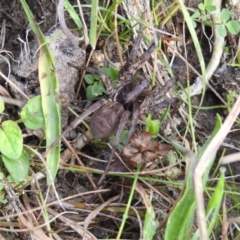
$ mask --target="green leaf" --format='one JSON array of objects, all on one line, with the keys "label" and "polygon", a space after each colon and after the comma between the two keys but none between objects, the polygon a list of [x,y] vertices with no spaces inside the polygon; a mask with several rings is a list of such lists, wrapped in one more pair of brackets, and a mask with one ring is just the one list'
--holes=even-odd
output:
[{"label": "green leaf", "polygon": [[212,3],[212,0],[204,0],[204,3],[205,9],[208,5],[209,7]]},{"label": "green leaf", "polygon": [[78,27],[80,30],[82,27],[82,23],[77,12],[75,11],[74,7],[70,4],[68,0],[64,0],[64,6],[68,12],[71,17],[71,18],[75,23]]},{"label": "green leaf", "polygon": [[147,209],[145,216],[144,222],[143,233],[143,239],[148,240],[152,240],[154,236],[156,233],[157,228],[159,224],[159,222],[155,220],[155,216],[154,209],[152,206],[150,201],[146,195],[146,199],[144,200],[148,201],[149,206],[150,205]]},{"label": "green leaf", "polygon": [[222,22],[225,23],[229,20],[230,16],[230,11],[229,10],[224,8],[224,10],[223,8],[220,14],[220,17]]},{"label": "green leaf", "polygon": [[222,201],[224,194],[225,172],[224,174],[225,170],[223,168],[221,171],[220,177],[216,186],[215,191],[210,200],[207,207],[206,212],[206,216],[212,219],[211,220],[211,221],[209,220],[208,230],[209,236],[214,226],[218,219],[217,220],[219,212],[219,211],[221,207]]},{"label": "green leaf", "polygon": [[202,16],[202,21],[205,22],[210,19],[210,15],[209,14],[205,14],[207,15]]},{"label": "green leaf", "polygon": [[4,185],[1,181],[0,183],[0,189],[1,191],[4,187]]},{"label": "green leaf", "polygon": [[218,28],[219,35],[222,37],[226,37],[227,33],[226,27],[223,25],[219,25]]},{"label": "green leaf", "polygon": [[92,86],[92,95],[97,96],[103,95],[102,94],[101,86],[100,88],[99,85],[96,83],[95,82]]},{"label": "green leaf", "polygon": [[98,0],[94,0],[96,1],[92,1],[91,5],[91,9],[90,24],[89,38],[90,44],[93,49],[95,49],[96,43],[97,36],[96,38],[97,32],[97,25],[98,13],[98,9],[99,3],[98,5]]},{"label": "green leaf", "polygon": [[14,122],[10,120],[3,122],[0,131],[0,152],[6,156],[11,159],[18,159],[20,156],[22,152],[23,146],[23,140],[21,132],[21,130],[18,125]]},{"label": "green leaf", "polygon": [[194,216],[194,214],[196,206],[195,196],[194,192],[192,179],[193,179],[191,166],[190,167],[187,175],[187,179],[186,188],[184,193],[182,197],[178,202],[175,207],[168,220],[166,228],[164,240],[169,240],[176,239],[176,235],[178,240],[182,240],[187,239],[186,237],[188,236],[191,231],[191,227]]},{"label": "green leaf", "polygon": [[101,86],[98,85],[98,83],[94,83],[93,85],[89,85],[86,90],[86,96],[88,100],[93,100],[97,98],[98,96],[102,95],[103,91]]},{"label": "green leaf", "polygon": [[11,175],[13,179],[17,182],[20,182],[25,180],[28,175],[29,167],[29,156],[27,152],[23,149],[23,150],[19,158],[14,160],[2,155],[2,159],[4,163],[5,166]]},{"label": "green leaf", "polygon": [[[102,82],[99,82],[98,85],[102,93],[108,94],[107,93],[107,92]],[[102,95],[102,94],[101,93],[101,95]]]},{"label": "green leaf", "polygon": [[216,7],[212,5],[207,5],[206,8],[207,11],[210,12],[217,10],[216,9]]},{"label": "green leaf", "polygon": [[1,98],[0,100],[0,112],[1,114],[4,110],[5,106],[4,107],[4,102]]},{"label": "green leaf", "polygon": [[167,157],[169,164],[169,165],[176,164],[178,160],[178,158],[177,158],[175,153],[173,153],[175,152],[171,150],[167,153]]},{"label": "green leaf", "polygon": [[21,118],[25,126],[29,129],[34,130],[42,128],[44,128],[45,124],[45,121],[43,113],[42,108],[41,96],[36,96],[28,101],[27,103],[23,108],[21,112]]},{"label": "green leaf", "polygon": [[[19,0],[22,6],[26,15],[30,26],[33,32],[38,40],[39,46],[41,44],[39,57],[38,62],[38,73],[39,79],[42,98],[42,106],[45,120],[46,148],[49,148],[56,139],[60,136],[61,132],[61,116],[60,112],[61,104],[59,96],[60,94],[60,87],[56,72],[55,71],[55,66],[54,59],[48,45],[46,40],[39,26],[36,22],[30,10],[28,5],[25,0]],[[46,158],[47,170],[47,183],[51,184],[55,177],[57,173],[60,160],[60,144],[56,144],[52,149],[48,151]]]},{"label": "green leaf", "polygon": [[92,87],[94,86],[91,85],[87,87],[86,92],[86,98],[89,100],[93,100],[97,97],[92,94]]},{"label": "green leaf", "polygon": [[233,20],[230,21],[225,24],[230,33],[235,35],[239,33],[240,31],[240,25],[237,21]]},{"label": "green leaf", "polygon": [[91,74],[85,74],[84,79],[88,84],[93,84],[95,80],[95,76]]},{"label": "green leaf", "polygon": [[227,97],[227,108],[230,113],[232,103],[235,98],[237,93],[236,90],[232,90],[234,91],[231,91],[228,93],[226,99]]},{"label": "green leaf", "polygon": [[193,28],[196,28],[197,26],[196,22],[193,20],[192,21]]},{"label": "green leaf", "polygon": [[195,11],[191,16],[192,19],[196,19],[199,18],[200,14],[200,12],[199,11]]},{"label": "green leaf", "polygon": [[202,11],[206,10],[205,9],[205,7],[203,3],[199,3],[201,4],[198,4],[198,8]]},{"label": "green leaf", "polygon": [[151,134],[154,138],[158,136],[160,125],[160,124],[159,120],[152,120],[152,119],[148,117],[146,120],[146,131],[150,132]]},{"label": "green leaf", "polygon": [[[214,227],[217,223],[219,219],[218,218],[220,213],[219,212],[221,207],[222,201],[224,194],[224,190],[225,176],[224,171],[225,173],[225,168],[219,170],[221,171],[220,177],[218,180],[217,187],[216,185],[215,190],[212,196],[211,197],[206,210],[206,217],[209,219],[205,220],[208,222],[208,228],[207,230],[208,232],[209,237],[211,233],[212,232]],[[195,240],[199,239],[199,231],[197,231],[191,239],[191,240]]]},{"label": "green leaf", "polygon": [[101,70],[100,71],[110,78],[112,80],[117,80],[118,78],[118,71],[112,67],[103,67],[99,69]]}]

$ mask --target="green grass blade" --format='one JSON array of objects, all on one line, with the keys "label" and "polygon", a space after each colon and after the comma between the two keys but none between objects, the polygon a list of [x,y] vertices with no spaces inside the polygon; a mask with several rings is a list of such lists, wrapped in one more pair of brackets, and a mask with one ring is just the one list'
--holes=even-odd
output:
[{"label": "green grass blade", "polygon": [[[208,204],[206,212],[206,216],[208,217],[210,222],[209,221],[207,232],[208,230],[208,233],[209,237],[213,229],[218,220],[218,217],[224,194],[225,175],[225,168],[219,171],[221,171],[220,177],[216,186],[215,191],[212,196]],[[199,239],[199,231],[197,231],[191,240],[195,240]]]},{"label": "green grass blade", "polygon": [[[182,0],[178,2],[180,2],[182,12],[184,16],[184,20],[185,20],[192,38],[196,51],[199,61],[202,73],[202,79],[205,84],[207,82],[206,77],[206,71],[205,62],[203,56],[202,51],[198,37],[193,25],[191,17],[184,4]],[[205,92],[205,86],[204,84],[203,93]]]},{"label": "green grass blade", "polygon": [[83,26],[81,21],[77,13],[74,8],[69,2],[68,0],[64,0],[64,6],[65,8],[68,12],[71,18],[75,23],[79,29],[82,29]]},{"label": "green grass blade", "polygon": [[152,240],[154,237],[156,233],[157,228],[159,224],[159,222],[155,220],[155,214],[154,209],[147,195],[145,197],[145,201],[147,201],[147,206],[148,204],[147,210],[145,216],[143,230],[143,239],[146,240]]},{"label": "green grass blade", "polygon": [[210,218],[211,215],[211,220],[209,225],[208,228],[208,232],[209,236],[211,232],[212,231],[215,224],[216,224],[222,202],[222,201],[224,194],[225,176],[225,168],[221,169],[220,168],[221,173],[215,191],[210,200],[206,211],[206,216]]},{"label": "green grass blade", "polygon": [[97,23],[98,15],[97,17],[98,9],[98,0],[94,0],[96,1],[92,1],[91,15],[90,22],[90,31],[89,38],[90,44],[93,49],[95,49],[97,38]]},{"label": "green grass blade", "polygon": [[189,170],[186,179],[186,188],[184,193],[182,197],[178,203],[176,205],[173,211],[170,215],[167,223],[164,240],[169,240],[176,239],[183,240],[187,239],[187,236],[190,236],[191,232],[191,227],[196,207],[195,194],[194,195],[192,168],[190,165]]},{"label": "green grass blade", "polygon": [[[138,174],[136,173],[134,176],[134,179],[130,194],[129,196],[127,205],[125,211],[123,215],[123,217],[120,228],[119,227],[118,235],[116,239],[120,239],[120,237],[122,234],[126,221],[128,217],[128,215],[131,205],[132,199],[133,201],[134,194],[136,187],[138,178]],[[140,168],[138,165],[137,170],[137,172],[138,172]]]},{"label": "green grass blade", "polygon": [[[42,100],[42,107],[44,115],[45,121],[46,147],[48,148],[59,136],[61,132],[61,122],[60,109],[59,88],[59,84],[55,71],[54,73],[55,65],[54,60],[52,55],[47,44],[44,36],[39,27],[35,21],[33,16],[25,0],[20,0],[23,8],[30,24],[31,28],[37,37],[39,44],[42,45],[40,49],[40,55],[38,63],[38,70]],[[55,178],[60,160],[60,146],[58,145],[53,148],[48,154],[46,159],[47,163],[48,172],[47,179],[49,185]]]}]

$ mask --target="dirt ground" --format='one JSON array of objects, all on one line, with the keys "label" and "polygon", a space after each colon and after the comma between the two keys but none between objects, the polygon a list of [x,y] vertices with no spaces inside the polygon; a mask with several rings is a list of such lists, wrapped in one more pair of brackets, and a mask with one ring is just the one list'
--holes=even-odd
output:
[{"label": "dirt ground", "polygon": [[[18,60],[24,45],[19,42],[27,40],[32,44],[35,40],[35,35],[30,31],[26,37],[28,24],[20,3],[17,1],[8,1],[0,0],[0,24],[6,19],[6,29],[4,50],[12,53],[12,58],[8,57],[12,66],[17,65],[13,60]],[[207,107],[214,106],[223,106],[223,104],[216,94],[208,88],[206,92],[202,106],[206,107],[198,111],[195,120],[196,141],[201,147],[205,142],[214,128],[216,120],[216,114],[220,115],[223,121],[227,115],[226,108],[221,107],[208,110]],[[72,172],[65,169],[61,169],[58,174],[55,185],[60,198],[71,196],[79,193],[92,190],[92,186],[87,175],[82,173]],[[226,60],[222,59],[222,63],[210,81],[210,85],[214,87],[215,90],[224,100],[230,91],[236,90],[236,94],[239,94],[240,84],[240,69],[231,67],[225,65]],[[44,21],[40,24],[43,33],[47,33],[56,23],[56,8],[53,1],[41,0],[39,5],[38,1],[34,0],[28,0],[31,7],[38,22]],[[118,232],[119,222],[116,222],[115,218],[110,218],[115,214],[107,213],[102,213],[91,226],[89,231],[99,239],[105,239],[110,236],[114,238]],[[91,142],[80,151],[81,159],[86,167],[91,167],[96,169],[105,170],[106,163],[92,161],[85,157],[84,154],[100,159],[107,159],[109,156],[108,148],[101,143]],[[123,193],[122,184],[126,186],[131,186],[132,182],[131,178],[122,180],[117,177],[107,177],[103,187],[110,190],[103,195],[106,202],[117,194],[121,194],[119,206],[123,203],[127,202],[129,191]],[[14,78],[24,92],[31,96],[39,94],[39,84],[37,79],[37,75],[35,69],[27,78],[18,73],[19,66],[11,71]],[[79,222],[84,221],[90,211],[94,209],[99,200],[97,196],[93,194],[86,197],[77,197],[70,199],[75,207],[84,203],[89,204],[84,210],[80,211],[76,214],[69,213],[64,215],[74,221]],[[80,113],[89,103],[86,104],[86,97],[83,90],[81,90],[82,95],[77,98],[74,94],[76,91],[79,74],[77,72],[77,77],[70,87],[73,92],[64,92],[65,96],[68,100],[68,105],[77,112]],[[240,136],[237,130],[229,134],[218,152],[220,157],[224,148],[227,153],[235,152],[236,149],[240,149]],[[80,239],[78,234],[66,226],[63,221],[55,221],[51,224],[52,231],[60,231],[60,235],[62,239]],[[139,239],[139,226],[135,217],[130,216],[127,223],[127,226],[122,237],[129,239]],[[186,86],[187,75],[186,66],[180,59],[176,58],[172,66],[173,73],[179,78],[182,85]],[[196,70],[200,71],[198,60],[192,43],[190,42],[187,46],[188,61]],[[153,198],[152,204],[158,209],[165,209],[163,215],[158,217],[164,219],[167,215],[169,204],[172,205],[164,198]],[[161,184],[156,184],[155,187],[166,196],[169,195],[175,200],[180,190],[170,188]],[[208,42],[204,36],[201,36],[201,45],[204,57],[207,65],[211,55]],[[38,134],[31,134],[23,130],[28,137],[25,138],[25,144],[37,145],[39,142]],[[13,119],[18,119],[19,108],[8,106],[7,110],[8,118]],[[30,239],[29,235],[24,233],[15,234],[9,233],[7,239]],[[74,118],[67,110],[61,114],[65,114],[65,119],[63,123],[64,129]],[[137,195],[132,199],[139,212],[143,211],[143,205]],[[6,85],[4,80],[0,79],[1,84],[14,98],[18,98],[9,85]],[[235,47],[228,39],[226,45],[230,50],[230,55],[224,57],[228,59],[232,57],[231,53],[235,52]],[[0,61],[0,69],[4,74],[8,75],[8,66],[4,61]],[[74,139],[78,133],[83,132],[83,127],[79,126],[75,131],[71,132],[69,139]],[[231,175],[235,175],[239,173],[240,165],[236,163],[233,165]],[[33,194],[29,191],[28,196],[33,207],[37,206],[36,200]],[[183,133],[186,128],[186,122],[182,122],[177,126],[178,132]],[[195,96],[192,100],[194,106],[198,106],[200,102],[200,96]],[[83,50],[82,57],[86,61],[89,53],[88,48]],[[171,113],[180,118],[176,106],[172,107]],[[189,79],[191,83],[195,80],[196,75],[190,71]],[[46,191],[47,187],[45,181],[41,181],[41,190]],[[95,183],[99,181],[99,175],[92,174],[92,178]],[[168,125],[165,121],[161,130],[161,134],[164,134],[164,127]],[[116,164],[112,169],[117,170],[123,167]],[[48,201],[54,200],[56,196],[49,196]],[[211,30],[210,28],[205,31],[211,36]],[[66,22],[70,28],[72,23],[70,20]],[[33,165],[33,171],[38,171],[37,167]],[[176,179],[180,180],[185,177],[181,175]],[[191,141],[190,136],[185,136],[190,143]],[[142,131],[141,125],[137,131],[138,133]],[[59,206],[53,209],[60,212]],[[25,190],[27,191],[32,189],[28,186]],[[89,12],[84,14],[89,17]],[[234,180],[239,181],[240,177]],[[78,47],[83,49],[83,45]],[[3,56],[8,56],[4,52]],[[70,160],[75,163],[75,159]],[[68,74],[68,68],[65,73]],[[175,136],[174,131],[172,136]]]}]

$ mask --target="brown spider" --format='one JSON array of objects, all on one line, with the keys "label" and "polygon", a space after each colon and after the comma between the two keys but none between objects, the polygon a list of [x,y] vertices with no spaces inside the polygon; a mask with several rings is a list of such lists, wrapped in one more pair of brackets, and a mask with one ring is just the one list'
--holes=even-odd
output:
[{"label": "brown spider", "polygon": [[[177,79],[173,79],[167,82],[160,91],[155,94],[148,95],[151,90],[151,85],[147,79],[140,75],[136,75],[137,70],[149,59],[156,47],[155,43],[151,44],[147,51],[142,54],[138,59],[137,57],[137,53],[143,34],[141,24],[139,33],[138,35],[133,48],[130,54],[129,59],[119,72],[119,79],[117,89],[113,89],[110,81],[107,76],[99,71],[89,67],[85,67],[85,71],[100,76],[112,101],[105,103],[103,99],[95,103],[88,109],[84,112],[84,117],[94,112],[91,118],[90,125],[91,132],[94,137],[102,139],[107,138],[115,133],[120,125],[127,123],[123,119],[130,115],[130,111],[135,112],[134,122],[138,116],[136,113],[143,102],[147,99],[146,103],[154,103],[155,106],[164,107],[175,101],[177,99],[170,99],[169,101],[161,102],[160,100],[173,85]],[[72,124],[76,127],[82,120],[81,116],[70,125],[68,131],[73,128]],[[69,62],[70,66],[80,69],[79,67]],[[146,106],[147,109],[150,106]]]},{"label": "brown spider", "polygon": [[[112,153],[110,157],[110,161],[112,158],[119,141],[120,135],[124,128],[132,112],[132,121],[127,142],[128,142],[134,131],[139,112],[140,107],[145,100],[148,104],[149,103],[154,101],[154,105],[158,105],[160,107],[166,106],[166,102],[161,103],[161,99],[174,84],[176,79],[169,80],[158,93],[154,95],[153,94],[149,95],[151,88],[149,81],[143,76],[136,74],[137,70],[149,59],[156,47],[155,43],[152,43],[148,50],[139,57],[137,57],[137,53],[143,34],[141,24],[139,33],[137,37],[133,48],[130,54],[128,62],[123,66],[119,73],[119,80],[117,88],[113,89],[110,81],[107,76],[97,70],[87,67],[84,69],[88,72],[100,76],[110,97],[110,102],[103,99],[99,100],[93,104],[73,122],[65,130],[55,142],[60,140],[60,138],[80,124],[85,117],[93,113],[90,122],[90,130],[93,136],[93,137],[103,139],[108,137],[116,133],[115,139],[112,144]],[[70,66],[81,69],[73,64],[69,63]],[[147,109],[150,106],[146,106]]]}]

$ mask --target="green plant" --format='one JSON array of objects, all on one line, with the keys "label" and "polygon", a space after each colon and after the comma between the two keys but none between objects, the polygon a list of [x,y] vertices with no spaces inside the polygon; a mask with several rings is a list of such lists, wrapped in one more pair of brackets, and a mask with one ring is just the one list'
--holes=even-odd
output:
[{"label": "green plant", "polygon": [[[26,179],[29,169],[29,160],[30,158],[28,153],[23,147],[23,139],[21,130],[16,122],[11,120],[7,120],[1,123],[0,128],[0,151],[2,155],[1,160],[3,161],[4,165],[10,174],[13,180],[18,183]],[[46,125],[45,124],[43,113],[41,106],[41,96],[36,96],[28,101],[27,104],[23,108],[21,112],[21,120],[28,129],[34,130],[42,128]],[[2,101],[0,101],[0,113],[4,112],[4,105]],[[0,195],[0,203],[1,201],[1,193]]]},{"label": "green plant", "polygon": [[[11,175],[13,179],[17,182],[23,181],[26,177],[28,173],[29,167],[29,156],[27,152],[23,149],[23,139],[21,130],[19,127],[17,123],[11,120],[6,120],[6,121],[0,123],[0,145],[1,159],[3,162],[8,171]],[[2,103],[1,105],[1,109],[0,113],[2,113],[4,109],[4,105]]]},{"label": "green plant", "polygon": [[26,105],[22,108],[22,110],[20,114],[21,116],[21,120],[22,120],[24,124],[28,129],[35,130],[42,128],[45,126],[45,121],[42,109],[41,100],[41,96],[36,96],[28,101]]},{"label": "green plant", "polygon": [[[103,84],[99,76],[98,76],[91,74],[86,74],[84,77],[84,79],[89,85],[86,90],[86,96],[88,100],[93,100],[102,95],[107,93]],[[115,81],[118,79],[118,71],[111,67],[104,67],[99,69],[99,70],[107,76],[108,76],[110,80]]]},{"label": "green plant", "polygon": [[159,132],[160,129],[163,122],[166,118],[168,114],[169,110],[169,107],[167,108],[166,109],[162,115],[160,119],[156,119],[154,120],[150,117],[152,117],[150,113],[149,113],[147,118],[146,121],[146,131],[151,133],[152,137],[155,138],[158,136]]},{"label": "green plant", "polygon": [[[231,14],[229,10],[225,8],[223,8],[220,14],[221,23],[218,28],[219,34],[221,37],[225,37],[227,35],[227,31],[231,32],[230,33],[235,35],[239,33],[240,31],[240,24],[235,20],[230,20]],[[201,3],[198,6],[198,10],[197,10],[193,13],[191,17],[194,27],[196,27],[196,22],[194,21],[199,21],[204,23],[208,25],[212,25],[210,13],[216,10],[216,7],[212,5],[210,1],[205,1],[207,2]]]},{"label": "green plant", "polygon": [[225,37],[227,34],[227,30],[232,34],[238,34],[240,31],[240,24],[235,20],[230,20],[230,18],[231,14],[229,10],[224,8],[221,12],[220,15],[222,23],[219,27],[219,32],[220,36]]},{"label": "green plant", "polygon": [[151,119],[151,114],[149,113],[147,118],[146,121],[146,131],[151,133],[151,134],[153,138],[157,137],[159,132],[160,126],[160,122],[157,118],[156,120]]},{"label": "green plant", "polygon": [[230,112],[232,104],[235,98],[237,93],[236,92],[235,90],[231,91],[227,96],[227,108],[228,112]]},{"label": "green plant", "polygon": [[195,28],[197,26],[195,21],[206,22],[211,20],[210,12],[216,10],[216,7],[211,4],[211,2],[207,1],[203,3],[200,3],[198,6],[198,10],[195,11],[191,16],[194,27]]}]

